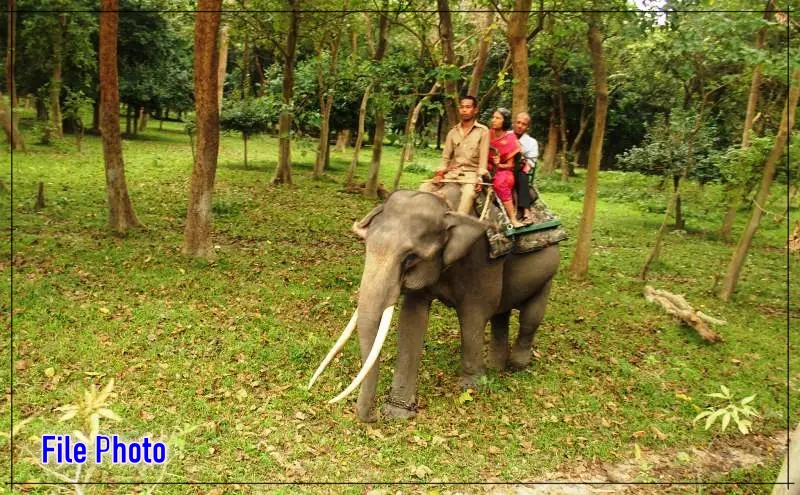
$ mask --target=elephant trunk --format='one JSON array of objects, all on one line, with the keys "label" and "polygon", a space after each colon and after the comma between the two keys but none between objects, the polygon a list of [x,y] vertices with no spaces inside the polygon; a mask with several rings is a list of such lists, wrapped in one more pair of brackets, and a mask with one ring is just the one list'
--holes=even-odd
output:
[{"label": "elephant trunk", "polygon": [[359,294],[357,325],[362,362],[362,369],[351,385],[334,400],[339,400],[348,394],[360,384],[360,390],[357,405],[357,412],[360,419],[367,422],[375,421],[374,408],[379,366],[378,362],[380,351],[388,332],[395,304],[400,294],[400,274],[399,263],[393,263],[384,257],[372,256],[368,253]]}]

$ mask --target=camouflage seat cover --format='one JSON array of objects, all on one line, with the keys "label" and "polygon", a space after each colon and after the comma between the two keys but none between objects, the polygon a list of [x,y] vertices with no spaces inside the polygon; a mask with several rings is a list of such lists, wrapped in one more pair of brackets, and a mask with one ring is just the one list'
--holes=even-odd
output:
[{"label": "camouflage seat cover", "polygon": [[[560,225],[544,229],[517,235],[510,237],[506,235],[504,227],[505,220],[500,208],[492,201],[485,219],[492,226],[486,231],[490,247],[489,259],[495,259],[510,253],[518,254],[536,251],[563,241],[568,237],[564,228]],[[540,196],[531,208],[531,214],[534,220],[532,225],[542,224],[558,218],[544,203]],[[486,192],[482,191],[476,199],[475,204],[476,215],[480,216],[486,202]]]}]

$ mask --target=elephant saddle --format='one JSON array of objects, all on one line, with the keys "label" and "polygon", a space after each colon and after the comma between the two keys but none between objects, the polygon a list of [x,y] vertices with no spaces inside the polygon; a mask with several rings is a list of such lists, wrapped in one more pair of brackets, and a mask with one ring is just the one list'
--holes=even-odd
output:
[{"label": "elephant saddle", "polygon": [[[525,233],[519,233],[509,236],[504,226],[505,218],[499,207],[491,201],[485,220],[491,225],[487,232],[490,249],[489,253],[490,259],[495,259],[510,253],[518,254],[536,251],[563,241],[568,237],[565,229],[561,226],[557,216],[544,204],[540,196],[531,207],[531,214],[533,221],[530,226],[524,229]],[[476,215],[480,216],[483,211],[486,200],[486,194],[483,190],[475,200]],[[532,190],[532,196],[536,197],[536,191]]]}]

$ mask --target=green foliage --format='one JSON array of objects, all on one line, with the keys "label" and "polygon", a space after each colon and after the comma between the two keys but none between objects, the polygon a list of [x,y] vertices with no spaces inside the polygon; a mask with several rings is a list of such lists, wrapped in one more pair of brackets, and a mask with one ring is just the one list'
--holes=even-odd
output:
[{"label": "green foliage", "polygon": [[694,418],[693,423],[696,423],[705,417],[705,429],[708,430],[714,423],[717,419],[721,419],[721,431],[724,432],[732,420],[736,425],[740,433],[745,435],[751,432],[752,428],[752,422],[745,418],[754,417],[759,417],[758,411],[749,404],[756,398],[755,394],[744,398],[737,402],[733,398],[730,391],[727,387],[720,385],[721,392],[706,394],[706,396],[723,400],[727,403],[722,407],[709,406],[706,410],[700,413]]},{"label": "green foliage", "polygon": [[254,134],[266,132],[278,120],[280,103],[272,96],[253,99],[249,99],[235,102],[225,101],[220,119],[220,125],[223,130],[227,130],[241,132],[245,140]]},{"label": "green foliage", "polygon": [[687,176],[703,183],[719,178],[719,172],[707,158],[713,148],[716,134],[713,127],[708,125],[701,125],[695,136],[693,137],[696,115],[675,111],[668,117],[660,116],[647,127],[647,133],[642,144],[634,147],[616,158],[621,169],[652,175],[677,176],[682,174],[684,168],[689,168]]}]

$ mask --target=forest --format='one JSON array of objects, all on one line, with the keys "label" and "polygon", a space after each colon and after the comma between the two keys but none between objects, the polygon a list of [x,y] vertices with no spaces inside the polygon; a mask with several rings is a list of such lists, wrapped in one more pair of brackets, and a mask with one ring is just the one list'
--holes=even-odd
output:
[{"label": "forest", "polygon": [[[14,492],[128,493],[133,489],[158,493],[800,493],[796,483],[774,492],[772,485],[800,474],[784,460],[788,449],[800,459],[792,431],[800,424],[796,284],[800,271],[800,141],[794,124],[800,89],[800,22],[789,0],[478,0],[422,2],[417,0],[9,0],[0,16],[0,119],[6,140],[0,155],[0,208],[3,212],[2,299],[8,338],[0,345],[6,360],[0,460]],[[534,179],[540,202],[556,215],[567,235],[529,364],[519,371],[488,369],[476,388],[461,387],[464,316],[439,300],[429,306],[411,419],[363,423],[353,399],[327,404],[360,371],[363,351],[353,336],[310,391],[305,385],[355,310],[366,287],[365,244],[355,225],[396,191],[419,188],[439,168],[448,131],[459,124],[459,98],[475,96],[479,122],[488,126],[495,109],[529,113],[539,152]],[[164,464],[47,464],[42,457],[45,434],[59,434],[90,443],[100,435],[163,441],[167,452]],[[391,399],[404,355],[400,310],[381,353],[377,405]],[[514,310],[511,337],[522,333]]]}]

